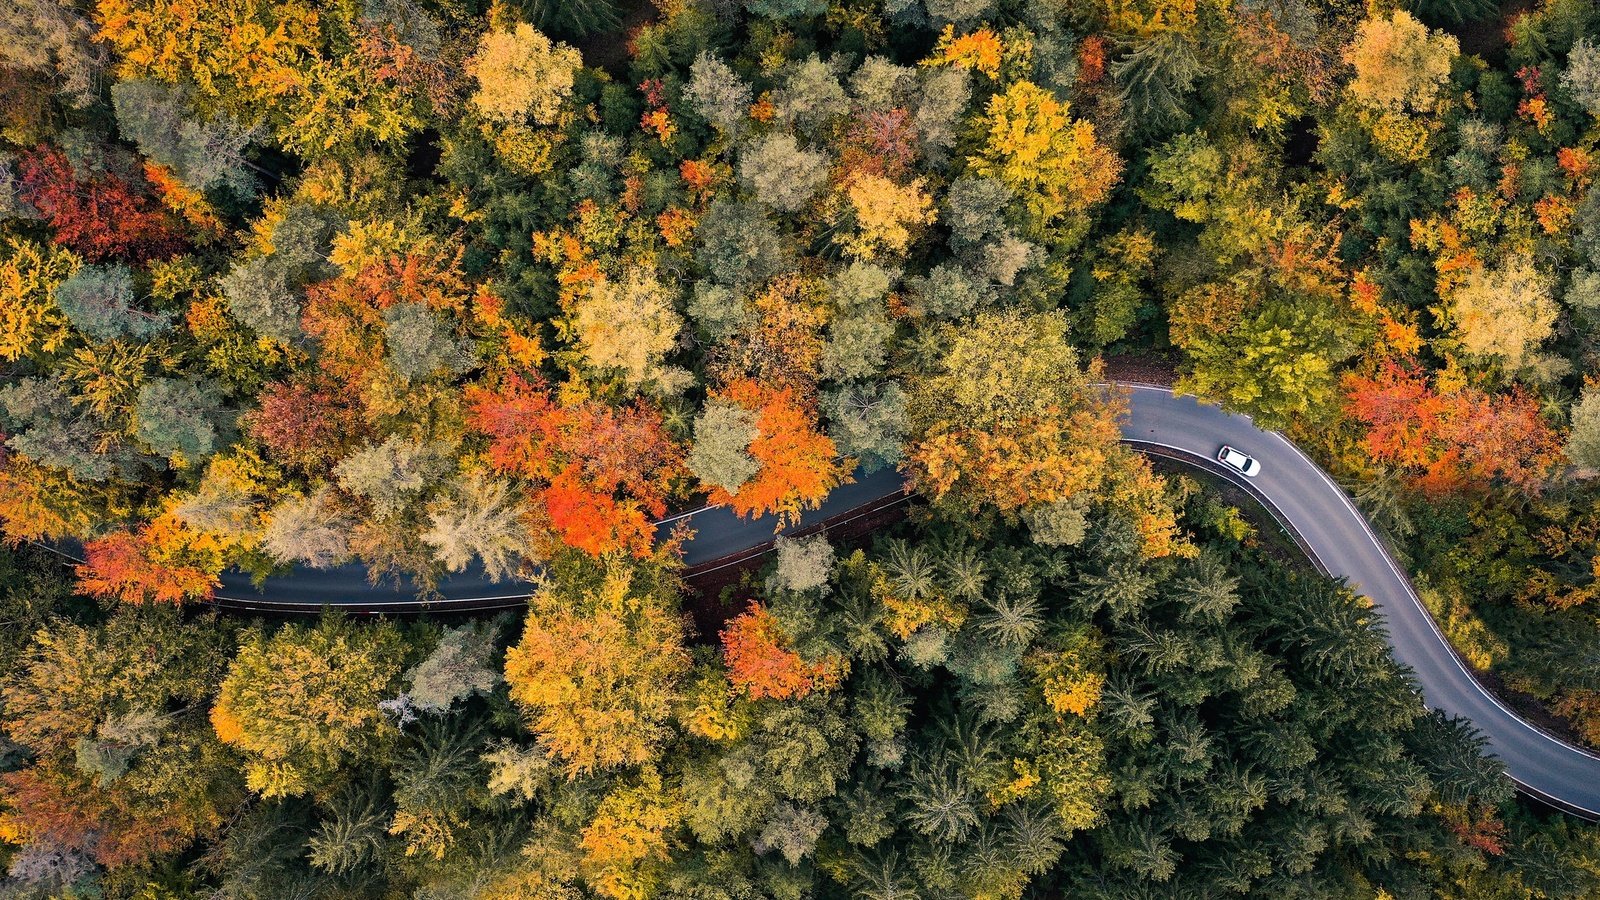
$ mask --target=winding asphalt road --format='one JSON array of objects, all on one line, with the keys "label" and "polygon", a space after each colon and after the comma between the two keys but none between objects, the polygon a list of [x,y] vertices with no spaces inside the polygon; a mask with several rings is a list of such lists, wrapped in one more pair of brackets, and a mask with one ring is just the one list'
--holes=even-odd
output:
[{"label": "winding asphalt road", "polygon": [[[1589,820],[1600,820],[1600,757],[1552,737],[1514,714],[1481,687],[1455,655],[1401,571],[1344,492],[1322,470],[1280,434],[1259,430],[1247,416],[1228,413],[1158,387],[1127,384],[1130,414],[1122,425],[1123,441],[1147,453],[1177,459],[1234,482],[1261,502],[1325,574],[1345,578],[1353,589],[1371,598],[1386,622],[1395,659],[1412,670],[1428,704],[1470,721],[1483,733],[1521,790],[1551,805]],[[302,570],[255,585],[239,573],[226,574],[216,599],[221,607],[239,610],[302,612],[333,604],[371,613],[418,608],[415,584],[369,585],[364,567],[352,565],[326,571]],[[742,521],[725,508],[705,508],[674,517],[659,525],[662,535],[684,522],[696,532],[684,546],[686,563],[703,571],[758,555],[771,542],[777,522],[769,518]],[[870,514],[904,499],[904,486],[897,471],[857,472],[854,482],[838,489],[795,527],[801,529]],[[521,605],[530,587],[525,584],[493,584],[479,569],[447,578],[427,605],[431,609],[491,609]],[[1249,480],[1215,462],[1216,451],[1225,442],[1258,459],[1264,468]]]}]

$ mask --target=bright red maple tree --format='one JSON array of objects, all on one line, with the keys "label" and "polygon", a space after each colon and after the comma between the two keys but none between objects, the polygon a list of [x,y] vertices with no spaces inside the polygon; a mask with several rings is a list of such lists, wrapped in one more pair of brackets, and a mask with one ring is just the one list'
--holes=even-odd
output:
[{"label": "bright red maple tree", "polygon": [[78,179],[62,150],[42,145],[18,160],[22,198],[39,210],[54,231],[56,242],[95,262],[114,258],[138,262],[171,257],[183,251],[186,242],[173,215],[148,196],[136,192],[128,182],[108,172],[87,180]]}]

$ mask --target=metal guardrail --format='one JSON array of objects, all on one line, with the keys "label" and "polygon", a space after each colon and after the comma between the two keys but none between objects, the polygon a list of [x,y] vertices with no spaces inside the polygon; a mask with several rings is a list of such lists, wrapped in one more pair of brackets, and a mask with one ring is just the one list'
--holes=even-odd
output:
[{"label": "metal guardrail", "polygon": [[[1309,543],[1265,493],[1241,476],[1207,456],[1156,442],[1124,437],[1123,441],[1145,454],[1170,459],[1210,473],[1243,490],[1264,509],[1305,554],[1319,572],[1328,577],[1339,577],[1324,564]],[[1421,606],[1444,646],[1465,673],[1490,700],[1528,727],[1569,750],[1591,757],[1595,754],[1566,740],[1507,708],[1477,676],[1475,671],[1443,634],[1429,610]],[[1559,799],[1525,783],[1507,769],[1503,772],[1519,792],[1557,810],[1592,823],[1600,823],[1600,814]],[[1396,569],[1400,571],[1391,551],[1374,535],[1374,543]]]}]

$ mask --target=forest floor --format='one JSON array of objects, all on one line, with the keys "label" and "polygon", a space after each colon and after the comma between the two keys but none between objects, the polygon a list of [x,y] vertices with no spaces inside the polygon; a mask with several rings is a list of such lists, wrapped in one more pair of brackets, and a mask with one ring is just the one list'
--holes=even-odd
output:
[{"label": "forest floor", "polygon": [[621,21],[617,28],[593,33],[570,41],[582,54],[584,64],[604,69],[614,77],[626,82],[630,58],[629,45],[632,36],[639,27],[655,19],[659,11],[652,0],[620,0],[616,4],[617,13]]},{"label": "forest floor", "polygon": [[1515,18],[1531,10],[1535,4],[1535,0],[1502,0],[1497,17],[1445,27],[1444,29],[1458,38],[1462,53],[1476,55],[1490,62],[1499,62],[1507,45],[1507,28]]},{"label": "forest floor", "polygon": [[1103,357],[1104,377],[1109,379],[1170,387],[1176,379],[1176,358],[1152,351],[1135,351]]}]

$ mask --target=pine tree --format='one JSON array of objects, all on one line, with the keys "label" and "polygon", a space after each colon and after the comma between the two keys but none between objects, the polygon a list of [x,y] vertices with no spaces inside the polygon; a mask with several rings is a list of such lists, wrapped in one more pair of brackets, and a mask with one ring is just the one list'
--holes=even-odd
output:
[{"label": "pine tree", "polygon": [[958,766],[943,757],[932,760],[919,759],[913,766],[900,795],[906,806],[904,821],[914,830],[935,840],[950,843],[960,842],[979,825],[979,795]]},{"label": "pine tree", "polygon": [[370,863],[381,853],[386,841],[389,812],[378,798],[376,787],[347,787],[334,801],[328,815],[322,819],[307,842],[310,865],[336,876],[352,875]]}]

